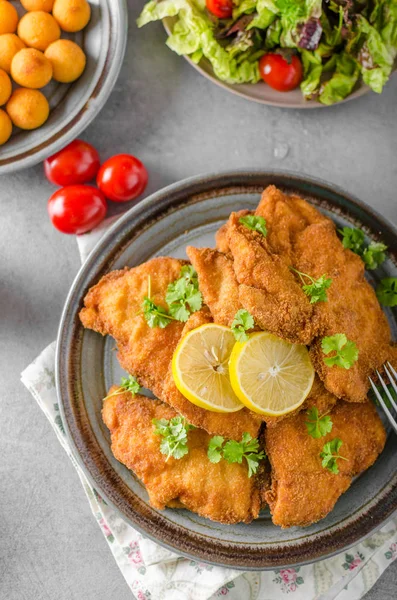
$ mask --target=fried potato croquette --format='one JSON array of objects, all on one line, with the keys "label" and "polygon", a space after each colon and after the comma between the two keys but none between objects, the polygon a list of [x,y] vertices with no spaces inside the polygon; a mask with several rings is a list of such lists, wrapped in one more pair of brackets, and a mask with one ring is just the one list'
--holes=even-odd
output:
[{"label": "fried potato croquette", "polygon": [[[286,419],[263,434],[266,452],[271,464],[272,488],[263,494],[270,508],[274,524],[284,528],[294,526],[307,526],[325,517],[333,508],[340,495],[346,491],[352,482],[352,478],[370,467],[385,447],[386,433],[374,406],[368,401],[360,405],[351,403],[339,402],[329,414],[333,423],[332,432],[316,440],[308,434],[305,422],[308,418],[306,412],[302,412],[294,417]],[[337,459],[338,475],[323,467],[320,455],[324,444],[338,437],[343,442],[338,453],[347,460]]]},{"label": "fried potato croquette", "polygon": [[4,110],[0,109],[0,145],[6,143],[9,139],[11,135],[12,131],[12,123],[10,118]]},{"label": "fried potato croquette", "polygon": [[54,0],[20,0],[23,7],[28,11],[38,11],[51,12],[54,4]]},{"label": "fried potato croquette", "polygon": [[6,110],[14,125],[22,129],[29,130],[35,129],[43,125],[48,118],[49,114],[49,105],[47,99],[40,91],[26,88],[19,88],[14,91],[6,106]]},{"label": "fried potato croquette", "polygon": [[[170,419],[178,415],[173,409],[160,401],[151,400],[139,395],[133,396],[128,392],[105,398],[102,413],[104,422],[110,430],[112,451],[115,457],[135,473],[146,487],[151,505],[161,510],[167,507],[188,509],[202,516],[218,522],[229,524],[241,522],[248,523],[257,518],[260,508],[260,497],[256,476],[249,478],[246,464],[229,463],[223,460],[216,464],[210,462],[207,455],[208,446],[211,436],[202,430],[195,429],[188,432],[188,454],[179,459],[171,457],[166,461],[167,457],[160,452],[161,437],[154,433],[152,419]],[[118,390],[116,386],[109,391],[109,395]]]},{"label": "fried potato croquette", "polygon": [[18,35],[27,46],[43,51],[53,42],[59,39],[61,34],[60,28],[53,16],[46,12],[42,11],[27,12],[21,19],[18,25]]},{"label": "fried potato croquette", "polygon": [[16,53],[25,47],[24,43],[17,35],[13,34],[4,34],[0,36],[0,68],[10,74],[11,70],[11,66],[12,60]]},{"label": "fried potato croquette", "polygon": [[35,89],[41,88],[48,84],[52,77],[53,70],[51,62],[45,56],[42,52],[33,48],[26,48],[19,51],[14,57],[11,66],[11,74],[15,82],[24,87]]},{"label": "fried potato croquette", "polygon": [[53,76],[56,81],[63,83],[69,83],[78,79],[84,71],[86,64],[86,57],[83,51],[75,42],[69,40],[61,39],[49,45],[45,52],[46,58],[51,62],[53,70]]},{"label": "fried potato croquette", "polygon": [[14,6],[9,2],[5,0],[0,0],[0,34],[14,33],[17,29],[18,22],[19,18],[18,14]]},{"label": "fried potato croquette", "polygon": [[4,70],[0,69],[0,106],[5,105],[11,95],[12,91],[12,85],[11,80],[7,73]]},{"label": "fried potato croquette", "polygon": [[53,15],[63,30],[67,32],[76,32],[82,30],[89,22],[91,15],[91,9],[87,0],[55,0],[53,8]]}]

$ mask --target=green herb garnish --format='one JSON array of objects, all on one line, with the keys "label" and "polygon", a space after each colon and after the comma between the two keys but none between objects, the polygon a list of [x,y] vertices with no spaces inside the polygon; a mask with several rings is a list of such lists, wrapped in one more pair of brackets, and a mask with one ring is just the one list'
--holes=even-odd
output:
[{"label": "green herb garnish", "polygon": [[364,233],[361,229],[345,227],[339,231],[342,236],[342,243],[344,247],[350,249],[361,257],[364,262],[367,269],[372,270],[376,269],[379,265],[383,263],[386,258],[385,250],[387,250],[387,246],[380,242],[372,242],[365,248],[365,238]]},{"label": "green herb garnish", "polygon": [[339,455],[338,452],[342,444],[342,440],[336,438],[331,441],[326,443],[323,447],[320,457],[322,460],[322,467],[327,469],[331,472],[335,474],[339,474],[339,469],[337,463],[337,459],[349,460],[344,457]]},{"label": "green herb garnish", "polygon": [[379,301],[382,305],[389,307],[393,307],[397,305],[397,278],[393,277],[389,277],[381,280],[376,290],[376,294]]},{"label": "green herb garnish", "polygon": [[[308,274],[300,272],[292,267],[289,268],[293,271],[298,274],[303,284],[302,289],[305,294],[310,298],[310,303],[322,302],[326,302],[328,300],[327,295],[327,289],[331,286],[332,280],[325,275],[323,275],[316,280]],[[311,283],[307,283],[308,279]]]},{"label": "green herb garnish", "polygon": [[181,416],[176,416],[169,420],[165,419],[153,419],[152,422],[155,428],[154,433],[163,437],[160,446],[160,452],[167,456],[167,462],[170,456],[179,459],[188,454],[187,437],[187,432],[195,427],[187,423],[185,418]]},{"label": "green herb garnish", "polygon": [[252,215],[248,215],[246,216],[240,217],[239,222],[251,230],[259,232],[265,237],[267,236],[267,232],[266,221],[263,217]]},{"label": "green herb garnish", "polygon": [[230,463],[237,463],[241,464],[244,457],[248,466],[248,477],[250,478],[257,470],[260,461],[266,456],[264,452],[259,450],[259,443],[257,439],[253,439],[248,432],[243,434],[241,443],[231,439],[225,443],[223,436],[214,436],[210,441],[207,453],[210,462],[217,463],[223,458]]},{"label": "green herb garnish", "polygon": [[240,342],[246,342],[249,337],[246,331],[254,327],[254,320],[251,314],[245,309],[241,309],[236,312],[231,328],[236,340]]},{"label": "green herb garnish", "polygon": [[191,314],[201,309],[202,305],[202,296],[198,286],[198,279],[197,274],[193,266],[189,265],[182,266],[180,278],[168,285],[166,296],[166,301],[169,306],[169,314],[179,321],[186,322]]},{"label": "green herb garnish", "polygon": [[172,316],[162,307],[154,303],[151,298],[151,278],[152,277],[148,276],[148,287],[147,296],[144,297],[142,304],[142,311],[145,319],[150,327],[153,328],[157,327],[164,328],[169,324],[171,320],[178,320]]},{"label": "green herb garnish", "polygon": [[104,398],[104,400],[114,396],[125,392],[129,392],[133,395],[139,392],[140,386],[138,382],[134,376],[130,375],[127,377],[122,377],[121,382],[119,388]]},{"label": "green herb garnish", "polygon": [[348,369],[357,361],[359,352],[355,343],[347,339],[346,335],[342,333],[339,333],[332,336],[322,338],[321,346],[323,353],[327,355],[334,351],[336,351],[334,355],[330,357],[324,358],[324,362],[327,366],[331,367],[335,365],[343,368]]},{"label": "green herb garnish", "polygon": [[305,422],[307,429],[308,434],[315,439],[323,437],[328,433],[331,432],[333,424],[330,416],[326,415],[319,416],[317,407],[312,407],[307,413],[308,421]]}]

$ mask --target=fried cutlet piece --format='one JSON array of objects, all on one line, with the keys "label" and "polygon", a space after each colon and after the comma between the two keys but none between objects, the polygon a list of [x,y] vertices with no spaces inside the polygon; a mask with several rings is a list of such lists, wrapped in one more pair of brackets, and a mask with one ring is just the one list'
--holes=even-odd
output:
[{"label": "fried cutlet piece", "polygon": [[[172,407],[186,418],[189,423],[205,430],[212,435],[221,435],[226,438],[241,441],[243,433],[248,432],[254,438],[258,437],[260,428],[262,424],[262,418],[246,408],[233,413],[219,413],[206,410],[195,405],[185,398],[181,393],[176,386],[173,378],[171,364],[169,367],[162,391],[161,399]],[[208,308],[205,308],[191,315],[184,328],[181,337],[183,337],[190,331],[203,324],[212,322],[212,318]]]},{"label": "fried cutlet piece", "polygon": [[[223,460],[216,464],[211,463],[207,456],[208,445],[211,438],[204,430],[195,429],[188,432],[188,441],[189,453],[180,459],[167,458],[160,451],[161,436],[155,434],[152,419],[170,419],[178,415],[173,409],[165,404],[139,395],[133,396],[129,393],[122,393],[105,399],[102,413],[103,419],[111,434],[111,449],[116,458],[134,472],[146,487],[151,505],[159,510],[169,507],[184,507],[202,516],[222,523],[231,524],[240,522],[249,523],[258,516],[260,508],[260,497],[256,476],[248,478],[248,471],[245,464],[229,463]],[[117,387],[113,387],[108,394],[117,391]]]},{"label": "fried cutlet piece", "polygon": [[[338,402],[330,414],[333,423],[332,432],[319,439],[314,439],[308,434],[305,422],[308,416],[303,412],[292,418],[284,420],[272,429],[266,429],[264,436],[265,449],[271,465],[272,473],[272,489],[265,492],[264,496],[270,507],[273,523],[284,528],[294,526],[307,526],[325,517],[333,508],[340,495],[346,491],[352,482],[352,478],[371,466],[383,449],[386,439],[386,432],[373,404],[368,401],[360,405],[343,402]],[[343,441],[339,454],[348,460],[337,459],[339,473],[335,474],[322,467],[320,455],[325,443],[337,438]]]},{"label": "fried cutlet piece", "polygon": [[[228,225],[228,221],[222,225],[216,233],[215,237],[216,243],[216,249],[220,252],[224,254],[230,254],[229,238]],[[246,209],[237,212],[236,214],[238,218],[252,214],[252,211]]]},{"label": "fried cutlet piece", "polygon": [[[328,389],[340,398],[356,402],[364,402],[369,388],[368,377],[387,360],[391,358],[391,335],[387,319],[380,306],[374,290],[365,278],[365,265],[359,256],[344,248],[336,233],[334,224],[328,221],[309,226],[299,235],[294,248],[294,266],[300,271],[309,274],[316,279],[325,274],[333,280],[327,292],[328,301],[315,303],[315,312],[320,324],[320,336],[313,341],[310,350],[311,359],[316,370]],[[356,342],[359,352],[358,361],[348,370],[335,366],[327,367],[324,362],[324,355],[321,348],[322,337],[344,332],[348,340]]]},{"label": "fried cutlet piece", "polygon": [[165,296],[168,285],[179,278],[181,267],[187,262],[171,258],[155,258],[135,268],[114,271],[102,277],[98,284],[90,289],[84,300],[85,307],[80,311],[80,318],[84,327],[95,330],[103,335],[111,335],[116,341],[118,348],[118,358],[121,365],[127,372],[136,376],[141,385],[153,391],[159,397],[175,349],[185,324],[177,321],[172,321],[163,329],[159,327],[150,328],[142,313],[142,302],[148,291],[148,279],[150,275],[151,287],[151,298],[157,304],[167,309]]},{"label": "fried cutlet piece", "polygon": [[239,441],[246,430],[254,437],[258,436],[261,419],[246,409],[232,415],[211,412],[194,405],[177,390],[172,376],[171,365],[173,353],[181,337],[193,328],[212,321],[209,311],[206,307],[192,315],[186,324],[172,320],[163,330],[159,327],[150,328],[141,312],[142,299],[147,295],[148,275],[151,280],[151,297],[155,303],[166,308],[165,297],[168,284],[179,278],[181,266],[186,262],[171,258],[155,258],[135,268],[112,272],[102,278],[99,283],[90,290],[85,299],[85,308],[79,313],[83,325],[104,335],[109,334],[115,339],[118,347],[118,358],[121,365],[128,373],[135,375],[141,385],[151,390],[157,397],[171,405],[193,425],[206,429],[209,433],[221,435]]},{"label": "fried cutlet piece", "polygon": [[230,327],[234,319],[236,312],[242,307],[239,300],[239,288],[233,268],[233,261],[224,254],[214,249],[204,248],[199,249],[189,246],[186,251],[189,258],[198,275],[199,287],[205,303],[210,309],[214,322],[218,324]]},{"label": "fried cutlet piece", "polygon": [[308,344],[316,334],[316,324],[313,319],[313,307],[289,268],[288,261],[285,256],[274,253],[266,238],[260,233],[249,229],[239,221],[237,213],[231,213],[228,224],[228,236],[230,248],[234,263],[234,269],[239,286],[239,299],[243,307],[249,311],[254,318],[256,324],[262,329],[267,330],[292,343]]}]

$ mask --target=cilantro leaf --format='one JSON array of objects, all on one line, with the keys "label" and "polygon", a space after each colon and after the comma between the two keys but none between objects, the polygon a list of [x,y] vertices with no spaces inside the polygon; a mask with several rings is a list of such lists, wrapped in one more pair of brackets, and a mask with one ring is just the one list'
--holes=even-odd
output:
[{"label": "cilantro leaf", "polygon": [[331,367],[335,365],[343,368],[348,369],[357,361],[359,352],[355,343],[347,339],[346,335],[340,333],[332,336],[324,337],[322,340],[321,345],[323,353],[327,355],[335,351],[334,355],[330,357],[324,358],[324,362],[327,366]]},{"label": "cilantro leaf", "polygon": [[338,230],[343,236],[342,241],[343,247],[350,249],[362,258],[368,270],[373,270],[383,263],[386,258],[385,250],[387,250],[387,246],[381,242],[372,242],[366,247],[364,247],[365,241],[364,232],[359,229],[355,228],[344,227],[342,230]]},{"label": "cilantro leaf", "polygon": [[184,265],[181,270],[180,277],[175,281],[167,286],[166,301],[169,306],[169,314],[178,321],[185,322],[187,321],[191,313],[201,309],[202,305],[202,296],[199,290],[197,273],[192,265]]},{"label": "cilantro leaf", "polygon": [[256,231],[260,233],[265,237],[267,236],[267,232],[266,221],[263,217],[259,216],[251,215],[240,217],[239,222],[251,230]]},{"label": "cilantro leaf", "polygon": [[207,455],[211,463],[217,463],[221,460],[222,456],[222,447],[225,439],[221,436],[213,436],[210,441],[208,448]]},{"label": "cilantro leaf", "polygon": [[157,327],[164,328],[169,324],[173,317],[169,315],[165,309],[160,306],[155,304],[147,295],[143,300],[142,305],[142,309],[144,317],[151,328]]},{"label": "cilantro leaf", "polygon": [[339,450],[342,445],[342,440],[335,438],[324,445],[320,457],[322,460],[322,467],[327,469],[331,472],[335,474],[339,474],[339,469],[337,463],[337,459],[347,460],[346,458],[338,454]]},{"label": "cilantro leaf", "polygon": [[153,419],[152,422],[154,426],[154,433],[163,437],[160,444],[160,452],[167,456],[167,462],[171,455],[177,460],[188,454],[187,441],[188,443],[187,432],[195,427],[187,423],[184,417],[179,415],[169,420],[165,419]]},{"label": "cilantro leaf", "polygon": [[104,400],[114,396],[125,392],[129,392],[133,395],[139,392],[140,386],[138,382],[134,376],[130,375],[127,377],[122,377],[121,382],[119,388],[110,394],[105,397]]},{"label": "cilantro leaf", "polygon": [[254,320],[251,314],[245,309],[241,309],[236,312],[231,328],[236,340],[240,342],[244,342],[248,340],[249,335],[245,332],[254,327]]},{"label": "cilantro leaf", "polygon": [[207,454],[211,462],[218,462],[222,457],[230,463],[237,463],[241,464],[245,457],[248,468],[248,476],[251,477],[257,470],[260,460],[265,457],[265,453],[259,450],[259,443],[257,439],[253,439],[248,432],[243,434],[241,443],[231,439],[225,443],[223,436],[214,436],[210,441]]},{"label": "cilantro leaf", "polygon": [[387,250],[387,246],[385,244],[376,242],[371,242],[367,248],[363,251],[362,257],[367,269],[372,270],[376,269],[379,265],[383,263],[386,258],[385,250]]},{"label": "cilantro leaf", "polygon": [[342,243],[345,248],[350,249],[359,255],[365,240],[364,232],[360,229],[347,227],[343,227],[343,229],[337,231],[342,235]]},{"label": "cilantro leaf", "polygon": [[305,422],[307,429],[308,434],[315,439],[321,438],[331,431],[333,426],[333,423],[330,416],[324,415],[320,417],[318,411],[317,407],[313,407],[307,411],[307,416],[309,420]]},{"label": "cilantro leaf", "polygon": [[[316,280],[308,274],[300,272],[292,267],[289,268],[293,271],[298,274],[303,284],[302,289],[305,294],[310,298],[310,303],[315,303],[320,301],[325,302],[328,300],[327,295],[327,291],[332,283],[332,279],[327,277],[325,274]],[[306,283],[308,279],[311,283]]]},{"label": "cilantro leaf", "polygon": [[382,305],[389,307],[393,307],[397,305],[397,278],[393,277],[382,279],[376,290],[376,294],[379,301]]}]

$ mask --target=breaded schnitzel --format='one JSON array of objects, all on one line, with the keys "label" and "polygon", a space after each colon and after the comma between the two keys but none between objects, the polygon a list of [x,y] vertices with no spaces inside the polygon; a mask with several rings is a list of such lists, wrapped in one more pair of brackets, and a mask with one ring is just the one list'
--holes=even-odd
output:
[{"label": "breaded schnitzel", "polygon": [[[264,433],[264,444],[272,469],[272,489],[264,493],[264,498],[268,502],[272,515],[273,523],[282,527],[307,526],[325,517],[333,508],[337,500],[350,486],[352,478],[371,466],[383,449],[386,439],[386,432],[373,404],[368,401],[359,405],[339,401],[329,414],[333,423],[332,431],[324,437],[315,440],[308,434],[305,422],[308,418],[306,412],[302,412],[292,418],[286,419]],[[337,463],[339,470],[338,474],[332,473],[322,466],[320,457],[324,444],[336,438],[342,439],[342,445],[338,453],[348,460],[338,459]]]},{"label": "breaded schnitzel", "polygon": [[[222,523],[231,524],[240,522],[249,523],[258,516],[260,508],[260,497],[256,476],[249,478],[246,464],[229,463],[223,460],[216,464],[211,463],[206,455],[211,436],[202,430],[195,429],[188,432],[188,441],[189,453],[178,460],[172,457],[168,459],[160,451],[161,437],[155,434],[152,419],[170,419],[177,414],[172,408],[161,402],[125,392],[105,399],[102,413],[104,421],[111,433],[111,446],[114,456],[136,474],[146,487],[152,506],[160,510],[167,507],[186,508],[202,516]],[[110,394],[118,389],[115,385],[109,392]]]},{"label": "breaded schnitzel", "polygon": [[83,325],[104,335],[111,335],[116,341],[118,348],[118,358],[121,365],[128,373],[136,376],[140,384],[149,389],[160,399],[171,405],[193,425],[206,429],[209,433],[222,435],[240,442],[243,432],[249,432],[253,437],[257,437],[261,423],[261,418],[244,408],[232,415],[211,412],[193,405],[177,389],[174,383],[171,371],[172,356],[181,336],[186,334],[189,330],[212,320],[207,308],[192,314],[187,324],[177,321],[171,321],[163,330],[159,327],[150,328],[141,311],[142,300],[147,294],[148,276],[151,280],[151,296],[155,303],[166,308],[165,297],[168,285],[179,278],[181,268],[186,262],[171,258],[155,258],[135,268],[112,272],[102,278],[88,293],[85,299],[85,306],[80,313],[80,318]]}]

